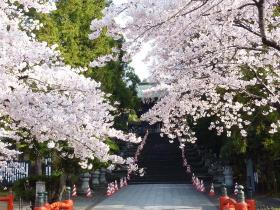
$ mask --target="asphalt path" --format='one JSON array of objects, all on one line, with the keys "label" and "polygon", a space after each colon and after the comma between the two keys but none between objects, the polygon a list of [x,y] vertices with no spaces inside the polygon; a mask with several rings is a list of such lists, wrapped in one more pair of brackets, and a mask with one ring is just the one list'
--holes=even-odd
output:
[{"label": "asphalt path", "polygon": [[140,184],[138,185],[130,185],[122,189],[116,193],[112,196],[106,199],[101,202],[96,206],[91,209],[93,210],[215,210],[217,209],[214,204],[210,201],[206,195],[197,191],[193,189],[192,185],[188,184]]}]

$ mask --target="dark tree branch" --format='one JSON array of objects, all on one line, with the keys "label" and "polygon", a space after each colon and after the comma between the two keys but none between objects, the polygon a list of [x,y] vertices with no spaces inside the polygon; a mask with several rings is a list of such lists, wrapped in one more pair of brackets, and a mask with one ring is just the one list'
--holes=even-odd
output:
[{"label": "dark tree branch", "polygon": [[266,39],[265,27],[264,20],[264,7],[263,9],[264,0],[260,0],[256,5],[258,9],[258,17],[259,21],[258,21],[260,32],[262,38]]},{"label": "dark tree branch", "polygon": [[240,20],[235,20],[234,22],[234,26],[236,26],[244,29],[256,35],[257,36],[261,37],[263,36],[259,33],[252,30],[252,28],[247,25],[243,24]]},{"label": "dark tree branch", "polygon": [[239,7],[238,9],[240,9],[240,10],[248,6],[256,6],[256,4],[254,3],[249,3],[245,4]]},{"label": "dark tree branch", "polygon": [[254,3],[249,3],[244,5],[239,8],[240,9],[244,8],[246,6],[256,6],[258,10],[258,20],[259,32],[254,31],[252,28],[244,23],[237,19],[234,22],[234,26],[242,28],[259,37],[262,39],[262,43],[267,46],[275,49],[278,51],[280,51],[280,45],[276,42],[267,38],[265,29],[264,10],[264,0],[258,0],[260,1],[253,0]]},{"label": "dark tree branch", "polygon": [[278,45],[275,41],[271,40],[268,39],[265,32],[265,28],[264,11],[264,0],[258,0],[260,1],[256,3],[256,5],[258,9],[258,17],[259,21],[258,22],[261,36],[263,44],[264,44],[277,50],[280,51],[280,45]]}]

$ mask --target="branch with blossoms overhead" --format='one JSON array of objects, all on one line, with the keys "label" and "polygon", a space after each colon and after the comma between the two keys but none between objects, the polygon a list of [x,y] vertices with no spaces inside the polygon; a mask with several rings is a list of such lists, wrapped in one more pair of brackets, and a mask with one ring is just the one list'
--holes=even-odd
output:
[{"label": "branch with blossoms overhead", "polygon": [[[25,14],[31,9],[36,9],[37,12],[48,13],[56,9],[55,2],[51,1],[28,0],[21,0],[17,1],[1,1],[0,6],[0,31],[1,47],[0,56],[1,60],[0,65],[0,118],[8,116],[9,131],[13,133],[16,141],[22,140],[20,132],[22,128],[28,130],[30,137],[40,143],[49,142],[48,146],[52,148],[62,141],[72,148],[74,157],[81,160],[81,166],[86,167],[90,167],[90,159],[98,159],[104,162],[110,162],[114,164],[127,164],[123,158],[109,153],[110,148],[106,143],[107,137],[116,138],[125,141],[135,143],[141,142],[141,138],[131,133],[125,133],[113,128],[114,118],[112,114],[116,109],[109,102],[105,93],[101,91],[99,83],[80,74],[85,69],[81,68],[72,68],[64,63],[59,51],[54,46],[50,46],[45,42],[39,42],[32,30],[43,27],[40,22],[29,17]],[[4,144],[0,139],[0,144],[3,152],[0,156],[1,160],[9,156],[11,160],[19,153],[9,148],[9,144]]]},{"label": "branch with blossoms overhead", "polygon": [[[243,138],[247,137],[248,129],[255,114],[261,109],[266,110],[261,112],[264,117],[279,111],[280,71],[280,46],[279,10],[279,3],[274,0],[253,0],[243,1],[239,0],[175,1],[153,1],[136,0],[118,4],[112,3],[104,11],[104,17],[99,20],[93,20],[91,27],[94,33],[105,28],[111,34],[125,37],[124,47],[133,55],[138,53],[144,43],[151,43],[151,49],[147,57],[155,63],[150,69],[154,82],[168,85],[168,90],[153,108],[143,115],[142,119],[152,123],[163,122],[162,132],[166,134],[171,138],[180,137],[186,138],[191,142],[195,141],[195,135],[191,128],[200,119],[206,117],[212,117],[216,120],[210,124],[209,129],[216,129],[218,135],[225,133],[229,138],[233,130],[237,129]],[[279,131],[279,120],[275,119],[268,130],[271,134]],[[121,23],[116,20],[121,17],[126,20]],[[191,125],[186,121],[191,117]],[[159,86],[158,90],[162,90]]]}]

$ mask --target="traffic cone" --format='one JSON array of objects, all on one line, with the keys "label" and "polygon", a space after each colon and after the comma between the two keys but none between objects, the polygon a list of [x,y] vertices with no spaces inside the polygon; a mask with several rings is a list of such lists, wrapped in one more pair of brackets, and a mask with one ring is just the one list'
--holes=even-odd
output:
[{"label": "traffic cone", "polygon": [[124,179],[124,186],[125,186],[129,185],[127,184],[127,180],[125,176]]},{"label": "traffic cone", "polygon": [[115,187],[113,181],[111,184],[110,182],[110,187],[111,195],[115,193],[116,192]]},{"label": "traffic cone", "polygon": [[195,184],[195,176],[193,172],[192,177],[192,183],[194,187]]},{"label": "traffic cone", "polygon": [[200,182],[198,178],[196,178],[195,186],[196,190],[200,191]]},{"label": "traffic cone", "polygon": [[203,180],[201,180],[200,187],[200,192],[205,192],[205,188],[204,185]]},{"label": "traffic cone", "polygon": [[91,198],[92,196],[92,192],[89,186],[88,187],[86,195],[87,198]]},{"label": "traffic cone", "polygon": [[237,195],[238,193],[238,183],[236,182],[235,184],[234,195]]},{"label": "traffic cone", "polygon": [[120,181],[120,189],[123,188],[123,178],[121,178]]},{"label": "traffic cone", "polygon": [[211,187],[209,192],[209,196],[215,196],[214,186],[212,182],[211,185]]},{"label": "traffic cone", "polygon": [[113,195],[112,194],[110,184],[108,184],[107,189],[106,195],[109,196]]},{"label": "traffic cone", "polygon": [[75,183],[73,186],[72,193],[72,197],[77,197],[77,191]]},{"label": "traffic cone", "polygon": [[118,185],[118,183],[116,179],[114,185],[115,191],[118,191],[119,190]]},{"label": "traffic cone", "polygon": [[197,177],[195,177],[194,182],[194,187],[197,188]]},{"label": "traffic cone", "polygon": [[190,165],[187,165],[187,170],[186,171],[187,173],[191,173],[191,169]]}]

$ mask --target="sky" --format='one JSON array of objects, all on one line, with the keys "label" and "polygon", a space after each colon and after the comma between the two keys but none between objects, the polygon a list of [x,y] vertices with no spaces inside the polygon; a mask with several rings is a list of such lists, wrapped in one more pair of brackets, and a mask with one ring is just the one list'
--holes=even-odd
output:
[{"label": "sky", "polygon": [[144,63],[143,60],[146,57],[149,47],[148,45],[144,45],[140,52],[133,57],[132,56],[132,61],[130,65],[131,66],[134,68],[135,72],[141,80],[142,81],[147,78],[149,77],[150,73],[149,74],[149,69],[148,64]]}]

